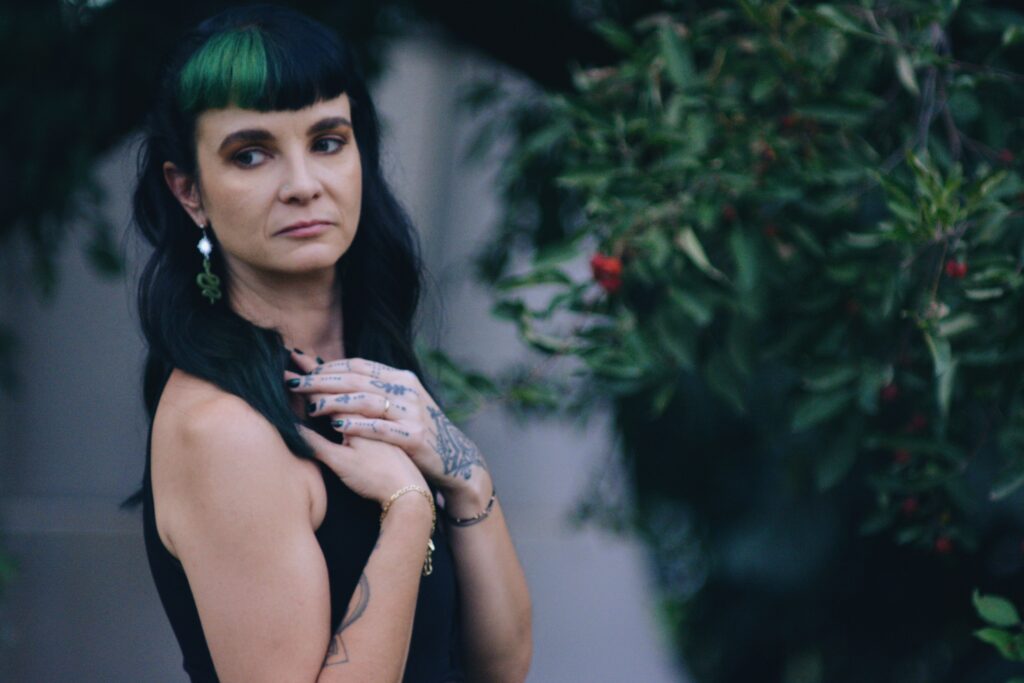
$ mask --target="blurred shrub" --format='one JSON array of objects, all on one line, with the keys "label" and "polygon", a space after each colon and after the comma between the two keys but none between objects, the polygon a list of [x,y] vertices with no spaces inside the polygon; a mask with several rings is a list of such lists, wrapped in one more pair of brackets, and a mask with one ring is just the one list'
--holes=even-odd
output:
[{"label": "blurred shrub", "polygon": [[520,386],[519,405],[578,415],[600,404],[612,405],[628,476],[626,499],[580,506],[580,514],[638,534],[649,544],[669,633],[698,681],[998,681],[1007,664],[973,638],[972,586],[998,587],[1020,598],[1024,554],[1021,486],[1024,482],[1024,276],[1024,193],[1019,164],[1024,131],[1024,15],[1008,8],[935,0],[849,5],[742,0],[711,12],[687,2],[628,27],[602,22],[596,27],[623,55],[613,66],[576,70],[576,92],[525,99],[484,83],[471,97],[498,110],[480,145],[507,132],[514,138],[501,179],[508,216],[479,260],[479,273],[496,291],[495,314],[514,322],[527,345],[562,364]]}]

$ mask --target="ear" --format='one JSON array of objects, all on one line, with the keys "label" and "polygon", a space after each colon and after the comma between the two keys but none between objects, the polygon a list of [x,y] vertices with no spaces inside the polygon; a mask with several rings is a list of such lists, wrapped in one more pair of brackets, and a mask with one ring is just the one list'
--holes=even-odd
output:
[{"label": "ear", "polygon": [[203,226],[207,225],[207,219],[201,203],[198,187],[193,177],[178,169],[172,162],[166,161],[163,166],[164,177],[171,192],[198,226]]}]

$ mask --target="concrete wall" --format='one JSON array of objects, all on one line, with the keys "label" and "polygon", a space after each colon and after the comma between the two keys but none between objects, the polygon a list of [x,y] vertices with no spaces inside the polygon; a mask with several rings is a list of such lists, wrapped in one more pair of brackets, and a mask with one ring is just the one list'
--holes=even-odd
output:
[{"label": "concrete wall", "polygon": [[[139,513],[120,513],[115,506],[141,479],[145,431],[139,383],[143,349],[134,316],[130,281],[102,281],[87,267],[78,247],[61,255],[63,283],[57,300],[46,306],[23,294],[17,259],[2,257],[0,315],[18,325],[24,390],[13,400],[0,401],[0,538],[21,566],[0,612],[0,681],[184,681],[178,647],[160,606],[145,559]],[[590,476],[612,454],[607,418],[598,418],[584,429],[549,423],[519,426],[499,409],[489,407],[464,426],[489,460],[529,582],[534,604],[535,659],[529,681],[642,681],[656,683],[683,680],[673,668],[655,627],[642,552],[632,544],[593,530],[573,531],[566,516]],[[397,44],[388,76],[374,93],[388,132],[385,160],[393,182],[419,228],[429,269],[438,285],[423,313],[426,336],[469,364],[492,371],[525,355],[510,326],[490,319],[487,293],[471,281],[469,256],[486,237],[499,211],[492,185],[495,163],[467,166],[462,155],[474,123],[454,105],[459,86],[474,78],[510,78],[472,55],[460,53],[425,37]],[[126,145],[102,164],[101,175],[110,193],[109,218],[126,227],[133,161]],[[444,320],[438,314],[438,296],[444,300]]]}]

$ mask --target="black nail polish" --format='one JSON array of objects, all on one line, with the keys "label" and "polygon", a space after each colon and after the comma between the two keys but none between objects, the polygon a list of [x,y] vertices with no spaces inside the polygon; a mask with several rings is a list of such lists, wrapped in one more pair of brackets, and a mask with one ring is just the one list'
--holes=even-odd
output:
[{"label": "black nail polish", "polygon": [[309,413],[313,413],[316,408],[316,403],[312,402],[308,403],[306,409],[308,414]]},{"label": "black nail polish", "polygon": [[332,420],[331,425],[334,427],[339,427],[343,426],[344,422],[344,420],[342,419]]},{"label": "black nail polish", "polygon": [[294,348],[295,353],[299,355],[305,355],[303,351],[302,350],[298,348]]},{"label": "black nail polish", "polygon": [[325,361],[319,356],[316,356],[316,361],[317,363],[322,365]]},{"label": "black nail polish", "polygon": [[298,378],[292,378],[287,381],[288,386],[294,388],[299,386],[301,380]]}]

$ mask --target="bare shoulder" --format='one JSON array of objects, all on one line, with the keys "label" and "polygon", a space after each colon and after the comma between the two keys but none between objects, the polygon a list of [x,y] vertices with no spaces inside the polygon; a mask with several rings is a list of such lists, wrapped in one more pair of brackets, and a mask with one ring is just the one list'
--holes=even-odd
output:
[{"label": "bare shoulder", "polygon": [[154,420],[152,451],[153,492],[158,531],[168,531],[169,548],[181,561],[220,680],[249,681],[313,680],[322,662],[330,635],[330,592],[326,562],[310,524],[308,493],[295,465],[301,461],[290,452],[274,427],[247,403],[195,378],[175,373],[168,381]]},{"label": "bare shoulder", "polygon": [[176,556],[177,537],[188,524],[184,518],[201,510],[206,515],[241,513],[252,505],[272,505],[283,508],[274,512],[285,513],[285,508],[305,510],[308,519],[311,506],[309,467],[314,463],[303,463],[290,452],[275,428],[245,401],[199,378],[175,369],[163,391],[153,424],[151,466],[158,530],[165,545]]}]

